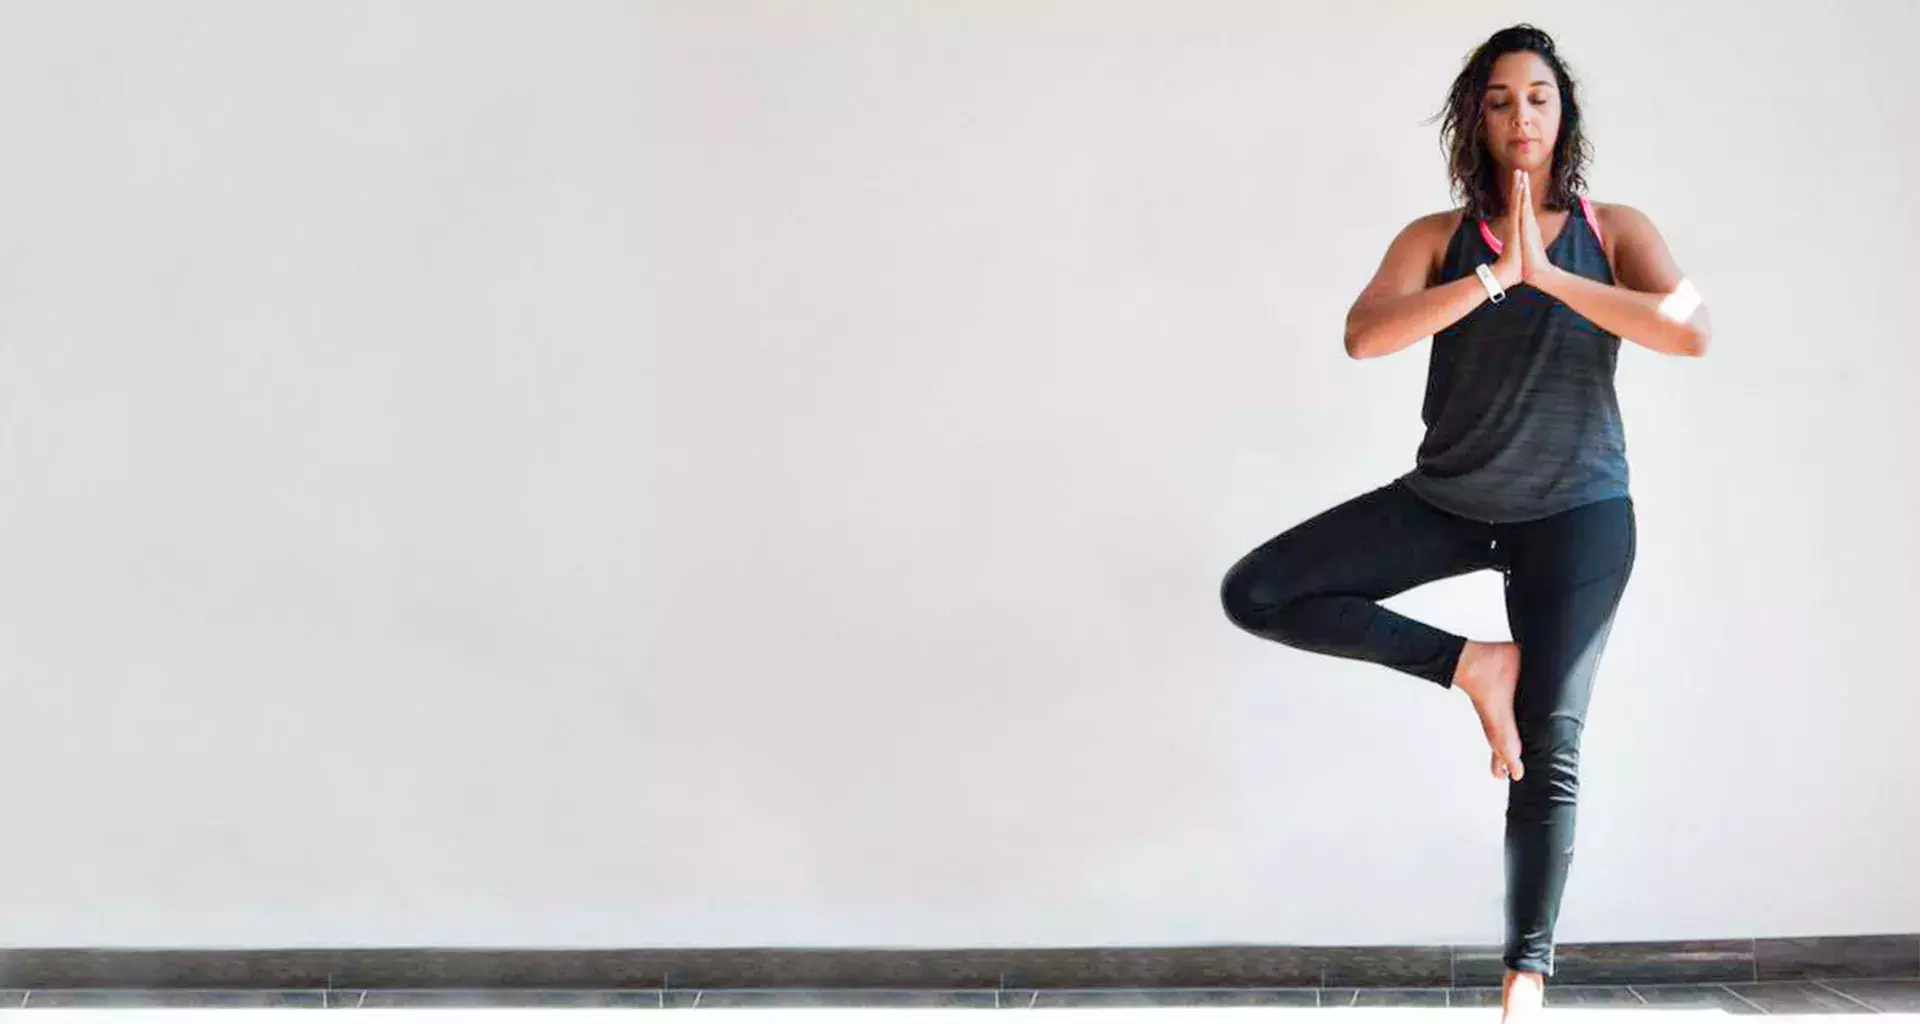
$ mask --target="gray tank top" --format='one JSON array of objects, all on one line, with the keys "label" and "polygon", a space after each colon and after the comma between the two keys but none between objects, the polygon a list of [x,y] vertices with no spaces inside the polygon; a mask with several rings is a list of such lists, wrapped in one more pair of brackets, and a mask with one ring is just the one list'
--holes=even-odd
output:
[{"label": "gray tank top", "polygon": [[[1620,339],[1541,291],[1523,283],[1511,288],[1501,304],[1486,302],[1433,337],[1422,415],[1426,428],[1413,471],[1401,478],[1417,496],[1446,511],[1483,522],[1515,522],[1543,518],[1587,503],[1628,495],[1629,476],[1624,428],[1613,383]],[[1563,270],[1608,284],[1614,283],[1591,207],[1584,197],[1546,250],[1550,261]],[[1464,217],[1449,242],[1437,284],[1474,276],[1475,266],[1496,261],[1499,240],[1478,221]]]}]

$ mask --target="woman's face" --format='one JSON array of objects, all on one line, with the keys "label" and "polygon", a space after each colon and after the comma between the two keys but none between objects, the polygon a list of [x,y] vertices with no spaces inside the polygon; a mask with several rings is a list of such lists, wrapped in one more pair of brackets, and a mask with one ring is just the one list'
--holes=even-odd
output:
[{"label": "woman's face", "polygon": [[1534,52],[1518,52],[1502,55],[1493,66],[1483,101],[1484,134],[1495,163],[1507,170],[1519,169],[1544,174],[1549,168],[1561,120],[1560,95],[1551,65]]}]

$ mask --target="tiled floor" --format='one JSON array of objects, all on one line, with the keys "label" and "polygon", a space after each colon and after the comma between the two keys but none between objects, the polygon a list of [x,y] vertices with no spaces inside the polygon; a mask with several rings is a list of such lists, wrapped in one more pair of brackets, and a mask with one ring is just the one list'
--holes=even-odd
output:
[{"label": "tiled floor", "polygon": [[[705,1009],[729,1009],[728,1020],[799,1021],[851,1017],[872,1024],[950,1017],[953,1009],[1030,1010],[1065,1024],[1069,1019],[1167,1021],[1200,1017],[1205,1020],[1277,1020],[1311,1010],[1316,1016],[1426,1015],[1478,1020],[1498,1012],[1499,992],[1496,988],[859,991],[733,990],[729,991],[585,990],[186,991],[0,990],[0,1019],[48,1014],[66,1020],[97,1019],[104,1024],[132,1024],[146,1018],[178,1021],[183,1009],[220,1007],[219,1021],[233,1024],[262,1011],[282,1020],[289,1009],[352,1009],[362,1016],[425,1008],[480,1011],[495,1024],[562,1017],[575,1021],[604,1013],[643,1010],[674,1015]],[[1894,1014],[1920,1022],[1920,980],[1839,979],[1705,985],[1549,986],[1549,1007],[1564,1019],[1570,1013],[1588,1024],[1631,1018],[1668,1024],[1738,1015],[1817,1017],[1860,1014]],[[447,1013],[435,1013],[434,1021],[449,1021]],[[823,1018],[824,1010],[850,1011]]]}]

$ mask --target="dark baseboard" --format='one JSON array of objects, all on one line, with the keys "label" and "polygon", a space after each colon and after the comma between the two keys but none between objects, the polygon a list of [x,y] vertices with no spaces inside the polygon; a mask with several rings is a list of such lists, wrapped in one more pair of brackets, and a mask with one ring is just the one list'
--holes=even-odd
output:
[{"label": "dark baseboard", "polygon": [[[918,990],[1463,988],[1499,985],[1503,970],[1498,947],[1441,945],[1352,947],[1251,946],[1019,949],[833,949],[777,948],[579,950],[429,949],[21,949],[0,951],[0,989],[469,990]],[[1920,933],[1653,942],[1562,944],[1556,949],[1555,985],[1715,984],[1813,979],[1920,979]]]}]

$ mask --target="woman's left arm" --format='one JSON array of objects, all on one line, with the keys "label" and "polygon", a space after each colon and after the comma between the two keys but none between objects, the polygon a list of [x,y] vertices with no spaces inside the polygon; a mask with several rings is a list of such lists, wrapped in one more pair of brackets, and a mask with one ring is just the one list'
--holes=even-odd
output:
[{"label": "woman's left arm", "polygon": [[[1659,352],[1675,355],[1704,356],[1712,333],[1707,308],[1694,287],[1678,269],[1662,237],[1643,213],[1627,205],[1607,204],[1605,228],[1613,240],[1614,275],[1618,284],[1610,286],[1549,265],[1528,279],[1531,285],[1559,300],[1605,330]],[[1530,262],[1527,271],[1537,270]]]}]

